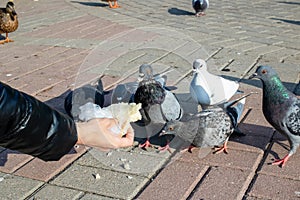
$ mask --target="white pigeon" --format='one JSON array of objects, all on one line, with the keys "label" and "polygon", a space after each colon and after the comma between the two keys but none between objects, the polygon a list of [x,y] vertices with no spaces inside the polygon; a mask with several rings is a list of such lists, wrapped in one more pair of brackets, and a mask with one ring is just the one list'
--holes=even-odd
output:
[{"label": "white pigeon", "polygon": [[196,102],[201,105],[202,108],[205,108],[209,106],[216,105],[221,105],[227,102],[237,91],[239,87],[239,83],[234,81],[229,80],[217,75],[212,74],[207,71],[207,66],[205,61],[201,59],[194,60],[193,67],[194,75],[192,80],[190,84],[190,91],[191,95]]}]

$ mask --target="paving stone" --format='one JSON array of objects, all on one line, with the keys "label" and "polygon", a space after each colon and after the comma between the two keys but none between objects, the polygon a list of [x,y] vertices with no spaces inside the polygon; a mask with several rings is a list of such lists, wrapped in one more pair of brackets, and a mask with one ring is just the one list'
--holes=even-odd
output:
[{"label": "paving stone", "polygon": [[271,142],[271,138],[273,135],[274,130],[268,127],[261,126],[253,124],[252,124],[243,123],[239,125],[239,129],[245,134],[247,135],[243,136],[236,136],[234,133],[230,138],[230,139],[228,143],[228,146],[234,149],[244,150],[258,152],[264,152],[267,148],[270,142]]},{"label": "paving stone", "polygon": [[38,192],[31,196],[32,199],[51,199],[55,200],[68,199],[77,199],[84,195],[84,192],[67,188],[54,186],[52,185],[47,184],[40,190]]},{"label": "paving stone", "polygon": [[83,154],[86,150],[87,149],[83,146],[79,146],[79,144],[76,149],[72,149],[68,154],[64,156],[58,161],[52,161],[46,162],[37,158],[36,158],[31,161],[14,173],[15,174],[19,176],[25,177],[42,181],[46,182],[53,178],[55,176],[62,171],[68,166],[75,160]]},{"label": "paving stone", "polygon": [[235,169],[222,167],[212,167],[210,171],[204,176],[198,188],[195,190],[190,199],[242,199],[243,195],[246,190],[248,185],[252,178],[252,172],[248,170]]},{"label": "paving stone", "polygon": [[98,150],[93,149],[76,161],[76,164],[85,166],[89,166],[97,168],[104,168],[110,170],[134,174],[151,178],[158,171],[162,168],[165,163],[167,158],[159,156],[152,156],[135,152],[118,151],[102,152]]},{"label": "paving stone", "polygon": [[197,184],[205,173],[207,171],[208,167],[198,163],[192,163],[194,164],[179,161],[170,162],[166,167],[150,184],[143,192],[140,196],[136,197],[139,199],[186,199],[196,186]]},{"label": "paving stone", "polygon": [[139,191],[148,181],[149,179],[138,176],[131,174],[121,173],[113,171],[97,168],[75,165],[73,165],[61,174],[50,183],[57,185],[75,189],[106,196],[115,198],[126,199],[132,199]]},{"label": "paving stone", "polygon": [[239,150],[231,149],[231,147],[229,143],[228,145],[228,154],[221,153],[217,154],[213,154],[214,150],[210,148],[196,148],[192,149],[192,153],[188,152],[180,153],[177,154],[179,155],[175,155],[174,159],[178,159],[187,162],[197,163],[201,163],[210,166],[222,166],[251,170],[256,169],[261,160],[263,156],[263,152],[254,152]]},{"label": "paving stone", "polygon": [[1,189],[0,198],[3,199],[24,199],[27,197],[36,190],[43,185],[43,182],[38,181],[26,178],[3,173],[0,172],[0,180],[1,178],[0,185]]},{"label": "paving stone", "polygon": [[82,200],[116,200],[116,198],[105,197],[103,196],[92,194],[86,194],[81,198],[79,199]]},{"label": "paving stone", "polygon": [[[288,150],[286,138],[279,136],[266,121],[261,110],[261,82],[257,80],[246,80],[259,64],[268,64],[277,70],[288,89],[295,90],[299,81],[297,66],[299,62],[299,28],[297,24],[297,16],[300,7],[294,2],[272,2],[268,0],[249,2],[244,0],[212,2],[205,17],[195,18],[191,5],[181,0],[176,5],[167,0],[154,0],[150,3],[125,0],[121,2],[122,9],[109,9],[105,3],[84,0],[77,2],[70,0],[63,1],[55,0],[51,1],[20,1],[16,3],[20,24],[19,29],[10,35],[16,42],[3,45],[0,49],[0,77],[2,81],[31,94],[43,101],[63,111],[63,100],[66,90],[94,81],[105,72],[104,85],[113,87],[120,77],[132,81],[136,79],[138,66],[144,62],[178,67],[168,75],[168,84],[178,87],[175,91],[182,101],[186,112],[195,112],[197,108],[187,94],[190,77],[179,81],[178,74],[184,75],[189,70],[194,59],[199,58],[208,59],[208,64],[213,73],[219,74],[229,79],[242,81],[240,89],[246,92],[259,91],[258,95],[248,97],[245,108],[245,117],[239,127],[247,134],[244,138],[232,136],[229,142],[229,155],[208,155],[202,160],[175,165],[164,175],[172,174],[166,178],[161,176],[168,167],[163,169],[145,191],[147,195],[139,195],[148,199],[157,194],[157,199],[168,198],[174,193],[180,197],[192,199],[209,199],[215,194],[219,195],[213,199],[242,199],[245,192],[248,187],[263,152],[267,153],[261,164],[262,168],[258,168],[258,178],[251,189],[250,195],[246,194],[245,199],[275,199],[279,198],[296,199],[300,193],[294,187],[299,188],[296,166],[299,154],[293,155],[284,168],[266,165],[275,157],[283,157]],[[112,190],[103,189],[103,193],[97,194],[102,187],[95,185],[85,191],[83,174],[89,171],[73,174],[67,171],[60,174],[70,173],[60,180],[68,179],[77,174],[76,188],[71,179],[62,186],[52,186],[78,191],[86,199],[133,198],[149,181],[139,175],[135,192],[122,192],[121,189],[128,187],[125,183],[115,190],[113,184],[124,175],[129,175],[136,179],[135,174],[99,168],[95,162],[95,167],[72,165],[83,171],[87,169],[96,169],[109,174],[116,174],[117,178],[109,179],[107,187]],[[155,147],[142,151],[138,148],[120,149],[117,155],[138,154],[140,158],[168,159],[172,154],[167,153],[161,154]],[[38,187],[28,185],[21,181],[19,188],[29,191],[24,195],[4,197],[0,199],[23,199],[35,192]],[[20,165],[33,166],[38,169],[38,162],[25,162],[23,158],[19,161],[16,156],[12,161],[6,161],[13,168]],[[269,189],[281,187],[279,196],[272,195]],[[282,184],[274,186],[269,177],[280,180]],[[283,190],[281,185],[287,182],[293,186]],[[41,198],[45,199],[47,187],[40,192]],[[189,155],[184,159],[199,157],[199,153]],[[9,187],[10,194],[18,194],[15,188]],[[264,195],[261,183],[268,187]],[[270,143],[276,142],[268,153]],[[171,185],[169,177],[177,181]],[[224,66],[231,71],[220,71]],[[185,173],[194,175],[183,178]],[[248,8],[255,7],[256,13]],[[215,170],[212,165],[221,166]],[[154,186],[157,182],[166,184]],[[210,179],[203,177],[206,172]],[[176,155],[170,165],[176,161]],[[203,160],[210,166],[204,166]],[[29,176],[32,170],[25,173]],[[48,163],[51,169],[54,165]],[[129,188],[135,188],[132,183]],[[294,191],[289,191],[291,187]]]},{"label": "paving stone", "polygon": [[300,182],[299,180],[295,180],[277,177],[264,174],[259,174],[256,180],[254,185],[249,194],[251,196],[260,197],[258,198],[267,199],[281,199],[286,198],[291,199],[295,199],[299,198],[299,194]]},{"label": "paving stone", "polygon": [[0,170],[1,172],[12,173],[24,165],[28,162],[33,159],[33,157],[29,155],[20,153],[20,152],[15,151],[7,149],[0,153]]},{"label": "paving stone", "polygon": [[298,152],[291,156],[286,165],[282,168],[278,166],[269,165],[276,159],[282,158],[286,155],[287,155],[290,148],[289,143],[285,140],[277,140],[272,146],[272,147],[268,153],[265,161],[259,173],[286,178],[292,179],[300,181],[300,175],[298,172],[298,167],[300,158],[300,154]]}]

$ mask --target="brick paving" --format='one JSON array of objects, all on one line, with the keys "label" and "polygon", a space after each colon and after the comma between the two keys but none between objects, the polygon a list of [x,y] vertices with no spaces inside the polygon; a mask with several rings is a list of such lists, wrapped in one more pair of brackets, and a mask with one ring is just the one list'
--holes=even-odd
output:
[{"label": "brick paving", "polygon": [[[240,128],[246,135],[242,137],[232,136],[229,142],[229,154],[213,154],[209,149],[194,149],[193,153],[171,152],[160,152],[155,148],[141,150],[136,146],[107,153],[77,145],[58,162],[44,162],[36,158],[0,147],[0,199],[168,199],[296,199],[300,197],[300,176],[297,164],[300,160],[300,154],[296,153],[284,168],[269,165],[272,160],[285,155],[288,151],[288,141],[275,131],[264,119],[261,109],[261,86],[259,80],[246,80],[259,64],[269,64],[277,70],[286,86],[300,96],[300,63],[300,1],[282,1],[262,0],[251,2],[245,0],[229,1],[212,1],[205,17],[194,18],[191,2],[164,0],[143,1],[129,0],[120,1],[121,9],[109,9],[106,2],[87,0],[54,0],[50,1],[36,0],[14,0],[19,17],[20,25],[17,31],[9,35],[15,42],[0,46],[0,75],[1,81],[30,94],[63,112],[63,99],[69,91],[86,83],[92,83],[101,76],[106,90],[111,91],[117,84],[136,81],[138,66],[145,62],[152,64],[156,73],[166,73],[168,80],[167,84],[172,87],[180,100],[186,113],[196,112],[196,106],[188,93],[188,85],[191,78],[191,64],[195,58],[206,58],[210,71],[241,83],[241,90],[246,92],[257,91],[257,95],[250,96],[247,100],[243,119]],[[165,141],[153,138],[153,143],[162,145]],[[137,130],[136,135],[142,137],[145,129]],[[113,101],[108,96],[107,105]],[[176,145],[176,138],[170,143]]]}]

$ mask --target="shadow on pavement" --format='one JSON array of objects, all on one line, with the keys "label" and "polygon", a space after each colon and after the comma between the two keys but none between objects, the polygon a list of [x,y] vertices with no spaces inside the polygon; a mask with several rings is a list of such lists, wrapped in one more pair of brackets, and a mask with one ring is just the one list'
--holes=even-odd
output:
[{"label": "shadow on pavement", "polygon": [[292,20],[277,18],[271,18],[271,19],[279,21],[286,23],[288,23],[296,25],[300,25],[300,21],[296,20]]},{"label": "shadow on pavement", "polygon": [[87,6],[102,7],[106,7],[109,5],[107,4],[106,4],[98,2],[85,2],[75,1],[71,1],[72,3],[76,3]]},{"label": "shadow on pavement", "polygon": [[171,14],[174,15],[196,15],[192,12],[176,8],[171,8],[167,11]]},{"label": "shadow on pavement", "polygon": [[278,1],[278,3],[286,4],[295,5],[300,5],[300,2],[296,2],[282,1]]}]

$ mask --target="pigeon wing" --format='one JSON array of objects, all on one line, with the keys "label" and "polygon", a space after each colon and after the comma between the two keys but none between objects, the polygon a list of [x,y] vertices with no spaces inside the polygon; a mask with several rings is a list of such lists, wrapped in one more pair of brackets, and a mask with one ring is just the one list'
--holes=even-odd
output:
[{"label": "pigeon wing", "polygon": [[163,114],[167,121],[176,120],[180,120],[183,114],[182,108],[181,107],[179,103],[177,98],[176,97],[172,92],[165,90],[166,94],[164,101],[161,105],[161,109]]},{"label": "pigeon wing", "polygon": [[300,136],[300,100],[298,99],[292,106],[290,109],[290,111],[285,121],[286,121],[285,123],[287,127],[287,128],[291,134],[295,135]]}]

